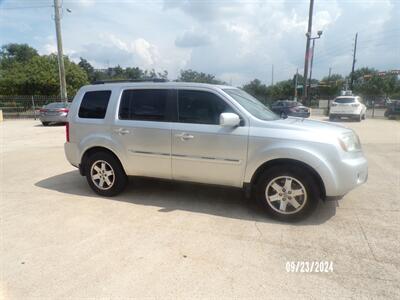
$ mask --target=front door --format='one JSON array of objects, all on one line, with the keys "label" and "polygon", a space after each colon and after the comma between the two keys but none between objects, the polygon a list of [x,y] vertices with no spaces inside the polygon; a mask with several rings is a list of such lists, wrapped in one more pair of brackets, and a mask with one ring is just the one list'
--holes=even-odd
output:
[{"label": "front door", "polygon": [[118,112],[118,117],[112,129],[112,133],[117,141],[118,140],[124,150],[127,161],[127,166],[124,166],[128,175],[137,175],[164,178],[171,178],[171,126],[169,110],[175,104],[176,98],[176,91],[165,89],[132,89],[123,91]]},{"label": "front door", "polygon": [[228,103],[217,95],[209,91],[191,90],[178,90],[178,122],[172,124],[172,177],[175,179],[206,183],[218,184],[236,186],[241,186],[244,172],[247,153],[248,131],[248,125],[243,123],[243,125],[236,127],[224,127],[219,124],[219,117],[222,112],[232,112],[237,113]]}]

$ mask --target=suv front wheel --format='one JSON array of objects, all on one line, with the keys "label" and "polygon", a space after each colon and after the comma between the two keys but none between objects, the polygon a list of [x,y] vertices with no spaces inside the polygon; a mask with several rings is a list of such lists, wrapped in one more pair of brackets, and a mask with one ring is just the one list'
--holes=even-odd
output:
[{"label": "suv front wheel", "polygon": [[122,192],[126,185],[128,181],[127,177],[120,163],[112,154],[105,152],[96,152],[88,157],[85,168],[85,173],[88,183],[93,190],[98,194],[104,196],[114,196]]},{"label": "suv front wheel", "polygon": [[316,209],[319,199],[319,190],[315,182],[310,174],[300,167],[294,166],[276,166],[268,169],[261,175],[257,183],[256,190],[256,196],[257,200],[264,208],[269,215],[275,219],[286,222],[300,221],[310,215]]}]

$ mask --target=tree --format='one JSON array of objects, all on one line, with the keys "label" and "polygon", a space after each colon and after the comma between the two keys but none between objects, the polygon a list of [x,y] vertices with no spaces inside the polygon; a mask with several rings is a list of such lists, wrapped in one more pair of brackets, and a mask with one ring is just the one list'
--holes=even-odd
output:
[{"label": "tree", "polygon": [[255,79],[250,82],[242,87],[245,91],[259,100],[264,103],[267,103],[268,93],[267,87],[264,83],[263,85],[259,79]]},{"label": "tree", "polygon": [[81,57],[80,56],[80,61],[78,64],[86,73],[88,78],[90,82],[92,82],[94,81],[95,73],[94,67],[85,59]]},{"label": "tree", "polygon": [[333,74],[329,77],[327,76],[322,78],[322,79],[319,83],[319,94],[321,98],[333,99],[335,97],[339,95],[343,87],[344,79],[342,75],[338,74]]},{"label": "tree", "polygon": [[[8,63],[6,68],[2,68],[0,75],[0,94],[7,95],[59,95],[59,85],[58,62],[56,55],[52,54],[50,55],[34,55],[27,61],[21,61],[14,59]],[[64,61],[66,70],[67,90],[69,95],[74,95],[81,86],[88,83],[87,75],[83,69],[65,56]]]},{"label": "tree", "polygon": [[194,70],[189,69],[187,70],[182,70],[180,71],[180,75],[177,81],[186,82],[211,83],[209,84],[222,84],[225,82],[216,79],[214,75],[201,72],[194,71]]},{"label": "tree", "polygon": [[16,61],[17,62],[27,62],[33,58],[33,57],[38,56],[38,54],[37,50],[33,48],[26,44],[19,44],[11,43],[2,46],[0,52],[0,60],[3,62],[7,61],[10,62]]}]

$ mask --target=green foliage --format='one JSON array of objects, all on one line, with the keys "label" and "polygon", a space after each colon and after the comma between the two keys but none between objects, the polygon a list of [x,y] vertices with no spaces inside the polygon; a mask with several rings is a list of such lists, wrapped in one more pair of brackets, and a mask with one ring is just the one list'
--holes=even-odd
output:
[{"label": "green foliage", "polygon": [[26,44],[20,44],[10,43],[12,44],[7,44],[2,46],[0,52],[0,60],[5,63],[6,62],[27,62],[33,58],[33,57],[38,56],[38,54],[37,50],[33,48]]},{"label": "green foliage", "polygon": [[224,82],[217,79],[216,79],[214,75],[201,72],[194,71],[194,70],[189,69],[187,70],[181,70],[180,75],[177,81],[186,82],[211,83],[209,84],[224,84]]},{"label": "green foliage", "polygon": [[[0,94],[5,95],[59,95],[59,85],[58,62],[56,55],[25,55],[27,52],[22,56],[17,54],[1,56],[0,63],[2,67],[0,74]],[[87,76],[83,69],[65,56],[64,61],[66,71],[67,91],[68,95],[74,95],[79,88],[88,82]],[[30,54],[35,53],[31,51]]]},{"label": "green foliage", "polygon": [[249,83],[244,85],[242,88],[247,92],[255,97],[265,104],[269,104],[276,100],[283,99],[281,100],[288,99],[293,99],[294,95],[294,88],[295,80],[293,79],[278,82],[274,85],[267,86],[261,83],[260,79],[255,79]]},{"label": "green foliage", "polygon": [[327,99],[332,99],[339,95],[340,95],[340,91],[343,89],[344,83],[344,79],[342,75],[338,74],[333,74],[329,77],[323,77],[321,81],[320,80],[319,93],[320,98]]},{"label": "green foliage", "polygon": [[168,73],[165,69],[163,72],[156,72],[154,69],[150,70],[143,70],[138,67],[131,67],[123,68],[119,65],[105,69],[100,70],[96,70],[86,59],[80,58],[79,66],[85,71],[90,82],[92,83],[96,81],[107,80],[141,80],[158,78],[163,79],[168,79]]},{"label": "green foliage", "polygon": [[379,74],[378,70],[367,68],[362,68],[354,71],[354,84],[353,89],[354,93],[358,94],[362,96],[368,101],[377,100],[381,98],[397,98],[400,94],[400,81],[398,75],[388,73],[384,74]]}]

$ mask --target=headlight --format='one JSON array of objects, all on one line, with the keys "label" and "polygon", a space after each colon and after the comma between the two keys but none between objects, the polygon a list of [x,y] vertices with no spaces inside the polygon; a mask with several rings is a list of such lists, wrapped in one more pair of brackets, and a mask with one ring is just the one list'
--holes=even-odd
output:
[{"label": "headlight", "polygon": [[357,151],[361,150],[361,145],[358,135],[353,132],[343,134],[339,139],[339,142],[344,151],[351,152]]}]

